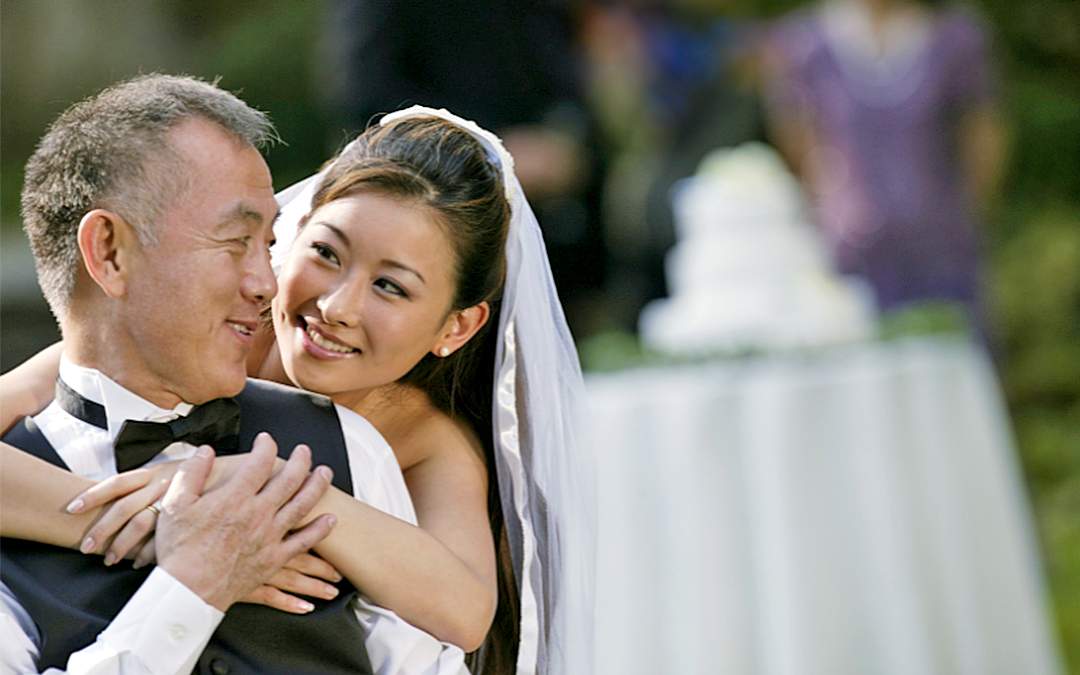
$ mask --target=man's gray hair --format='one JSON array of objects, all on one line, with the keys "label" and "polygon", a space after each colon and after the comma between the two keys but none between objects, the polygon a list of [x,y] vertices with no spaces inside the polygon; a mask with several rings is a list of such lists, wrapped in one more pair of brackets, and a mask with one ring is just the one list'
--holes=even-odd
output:
[{"label": "man's gray hair", "polygon": [[184,120],[201,117],[217,124],[239,140],[260,149],[278,138],[267,116],[216,85],[193,77],[149,74],[116,84],[66,110],[50,127],[27,162],[21,200],[23,224],[29,238],[42,291],[57,319],[62,320],[68,310],[81,260],[77,242],[77,229],[84,214],[98,207],[116,211],[136,229],[142,245],[153,245],[157,242],[155,226],[173,199],[183,196],[190,177],[179,154],[168,144],[168,132]]}]

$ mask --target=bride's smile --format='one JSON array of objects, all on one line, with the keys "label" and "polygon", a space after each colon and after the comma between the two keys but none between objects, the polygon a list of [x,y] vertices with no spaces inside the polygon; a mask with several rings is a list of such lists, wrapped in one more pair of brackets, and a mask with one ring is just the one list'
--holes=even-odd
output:
[{"label": "bride's smile", "polygon": [[306,351],[316,358],[345,358],[361,353],[358,348],[347,345],[330,335],[326,329],[317,326],[317,320],[313,317],[300,317],[301,324],[298,328],[304,331],[304,344]]},{"label": "bride's smile", "polygon": [[398,380],[428,353],[433,351],[449,320],[454,284],[454,250],[430,208],[368,188],[341,199],[333,200],[313,212],[295,240],[279,278],[279,293],[275,300],[273,314],[283,365],[290,378],[302,387],[331,395],[366,390]]}]

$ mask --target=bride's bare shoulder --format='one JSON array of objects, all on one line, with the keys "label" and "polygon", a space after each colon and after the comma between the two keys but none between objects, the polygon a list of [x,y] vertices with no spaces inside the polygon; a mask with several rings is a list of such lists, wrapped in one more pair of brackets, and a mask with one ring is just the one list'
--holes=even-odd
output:
[{"label": "bride's bare shoulder", "polygon": [[394,404],[385,407],[381,413],[369,418],[386,439],[393,450],[403,471],[434,460],[441,464],[448,462],[454,465],[466,465],[481,469],[485,467],[482,444],[476,434],[467,423],[454,418],[437,408],[419,391],[396,392]]},{"label": "bride's bare shoulder", "polygon": [[486,471],[482,444],[477,436],[467,423],[452,417],[441,411],[433,409],[432,413],[418,422],[412,445],[412,466],[416,466],[423,462],[430,462],[437,459],[439,464],[446,464]]}]

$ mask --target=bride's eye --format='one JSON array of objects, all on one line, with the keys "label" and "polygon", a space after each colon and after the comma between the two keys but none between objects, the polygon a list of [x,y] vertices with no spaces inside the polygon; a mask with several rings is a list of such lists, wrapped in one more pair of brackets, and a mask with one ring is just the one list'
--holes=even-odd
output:
[{"label": "bride's eye", "polygon": [[340,262],[336,252],[329,246],[320,242],[313,242],[311,247],[319,257],[331,263],[336,264]]},{"label": "bride's eye", "polygon": [[405,290],[402,287],[386,278],[380,278],[375,281],[375,286],[383,291],[403,298],[407,298],[409,297]]}]

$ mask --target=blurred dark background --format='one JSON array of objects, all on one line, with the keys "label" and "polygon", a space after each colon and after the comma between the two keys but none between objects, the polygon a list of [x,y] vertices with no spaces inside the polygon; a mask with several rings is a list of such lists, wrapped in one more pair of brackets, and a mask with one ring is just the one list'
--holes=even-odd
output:
[{"label": "blurred dark background", "polygon": [[[374,114],[414,102],[447,107],[501,132],[514,153],[535,158],[518,162],[526,188],[537,207],[573,330],[580,341],[604,334],[632,335],[641,304],[664,293],[662,254],[673,241],[668,190],[675,181],[692,173],[706,150],[754,139],[770,140],[760,95],[762,77],[753,42],[772,20],[804,4],[788,0],[573,1],[541,3],[210,1],[162,2],[5,0],[0,7],[0,365],[6,371],[59,336],[37,289],[19,220],[18,201],[24,163],[49,121],[72,102],[138,72],[167,71],[214,78],[272,116],[284,141],[267,153],[277,189],[310,174]],[[1008,150],[1000,185],[984,205],[982,238],[989,325],[1037,519],[1058,626],[1072,671],[1080,673],[1080,2],[982,0],[968,4],[989,26]]]}]

